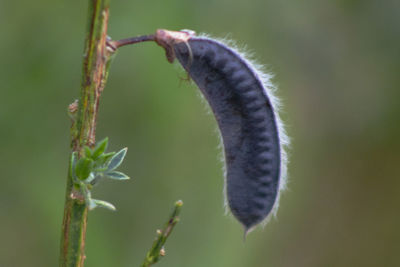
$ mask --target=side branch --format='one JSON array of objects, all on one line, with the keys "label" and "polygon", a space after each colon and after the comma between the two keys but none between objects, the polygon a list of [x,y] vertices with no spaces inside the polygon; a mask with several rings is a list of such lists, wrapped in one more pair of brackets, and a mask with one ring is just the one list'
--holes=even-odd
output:
[{"label": "side branch", "polygon": [[183,203],[182,201],[177,201],[175,204],[174,209],[169,219],[162,230],[157,230],[157,236],[153,243],[152,248],[148,252],[145,259],[141,266],[142,267],[148,267],[158,262],[161,256],[165,255],[164,245],[176,224],[177,224],[179,220],[179,216]]}]

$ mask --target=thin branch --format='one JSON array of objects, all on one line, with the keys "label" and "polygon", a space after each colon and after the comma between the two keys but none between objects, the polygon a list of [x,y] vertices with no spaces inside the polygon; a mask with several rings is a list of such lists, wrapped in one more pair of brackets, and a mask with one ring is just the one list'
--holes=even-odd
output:
[{"label": "thin branch", "polygon": [[157,230],[157,236],[153,244],[151,249],[147,253],[143,263],[142,263],[141,267],[147,267],[158,262],[161,256],[165,255],[164,245],[176,224],[177,224],[179,220],[179,216],[183,203],[182,201],[176,201],[174,209],[169,219],[162,230]]},{"label": "thin branch", "polygon": [[[73,151],[77,151],[80,156],[85,145],[93,147],[95,143],[95,137],[97,117],[101,92],[103,91],[108,74],[108,68],[111,58],[111,53],[106,46],[108,18],[109,18],[109,0],[89,0],[88,19],[88,23],[84,53],[82,76],[81,93],[79,102],[71,104],[69,108],[70,114],[72,118],[71,135],[71,146]],[[70,164],[67,181],[67,185],[62,230],[60,254],[60,259],[59,263],[61,267],[84,267],[85,253],[84,255],[88,208],[84,202],[82,194],[72,181],[71,166],[71,162]]]},{"label": "thin branch", "polygon": [[155,39],[155,35],[145,35],[141,36],[123,39],[115,41],[116,40],[109,40],[107,44],[108,45],[114,50],[115,50],[123,46],[132,44],[141,43],[139,42],[154,41]]}]

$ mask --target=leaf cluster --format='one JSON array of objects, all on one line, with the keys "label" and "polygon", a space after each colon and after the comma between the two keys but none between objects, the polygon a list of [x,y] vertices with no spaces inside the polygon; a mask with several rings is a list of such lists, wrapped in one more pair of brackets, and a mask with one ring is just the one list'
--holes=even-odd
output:
[{"label": "leaf cluster", "polygon": [[98,184],[102,178],[107,178],[115,180],[126,180],[130,179],[127,175],[115,170],[122,164],[127,152],[127,148],[124,148],[117,152],[111,152],[105,153],[108,146],[108,138],[106,138],[101,141],[92,149],[86,145],[83,150],[83,155],[78,159],[78,152],[73,152],[71,156],[71,174],[74,184],[80,191],[84,197],[89,209],[93,209],[97,207],[101,207],[113,210],[116,208],[110,203],[104,201],[91,198],[91,190],[94,185]]}]

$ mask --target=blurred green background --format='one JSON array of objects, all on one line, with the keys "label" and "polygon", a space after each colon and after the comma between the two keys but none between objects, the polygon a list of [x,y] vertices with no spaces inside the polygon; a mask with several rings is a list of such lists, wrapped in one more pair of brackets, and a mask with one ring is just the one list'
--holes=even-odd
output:
[{"label": "blurred green background", "polygon": [[[215,121],[195,86],[180,79],[185,76],[180,67],[171,65],[166,61],[163,50],[150,42],[122,48],[113,63],[108,84],[101,101],[97,135],[99,139],[108,136],[112,150],[130,147],[122,170],[134,179],[126,182],[104,182],[94,189],[94,197],[109,201],[118,207],[117,213],[99,209],[89,214],[86,266],[139,266],[155,235],[155,230],[164,223],[175,200],[181,199],[185,202],[181,221],[166,245],[167,256],[156,266],[226,267],[309,266],[400,266],[400,151],[400,73],[400,4],[398,0],[375,1],[369,0],[295,1],[265,0],[135,1],[112,1],[109,34],[115,39],[152,33],[158,28],[177,30],[186,28],[220,37],[228,36],[249,48],[274,74],[284,106],[282,115],[292,139],[289,188],[283,195],[277,219],[272,220],[264,229],[258,228],[244,242],[241,226],[230,216],[224,216],[222,167]],[[87,1],[2,1],[0,5],[1,60],[0,67],[0,171],[0,266],[57,266],[69,147],[69,119],[66,112],[68,104],[78,97],[86,20]]]}]

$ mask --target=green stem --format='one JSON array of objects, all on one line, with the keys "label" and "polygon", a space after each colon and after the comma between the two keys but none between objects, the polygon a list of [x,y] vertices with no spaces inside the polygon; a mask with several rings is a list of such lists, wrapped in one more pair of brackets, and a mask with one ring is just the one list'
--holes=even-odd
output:
[{"label": "green stem", "polygon": [[178,200],[175,204],[174,209],[170,217],[162,230],[157,230],[157,237],[154,241],[151,249],[147,253],[143,263],[142,263],[141,267],[147,267],[158,262],[161,256],[165,256],[165,252],[163,247],[172,231],[174,227],[179,221],[179,216],[183,202]]},{"label": "green stem", "polygon": [[[79,102],[70,105],[70,112],[74,117],[71,128],[71,146],[73,151],[77,151],[81,155],[84,146],[87,145],[93,147],[95,143],[95,136],[97,116],[99,105],[100,96],[104,88],[106,81],[108,72],[108,68],[111,58],[111,52],[107,48],[106,44],[108,19],[109,15],[109,0],[89,0],[88,26],[87,29],[84,54],[82,76],[81,93]],[[88,208],[85,204],[83,197],[79,190],[73,183],[71,175],[71,165],[68,174],[62,231],[59,263],[61,267],[84,267],[85,253],[84,255],[87,220]]]}]

